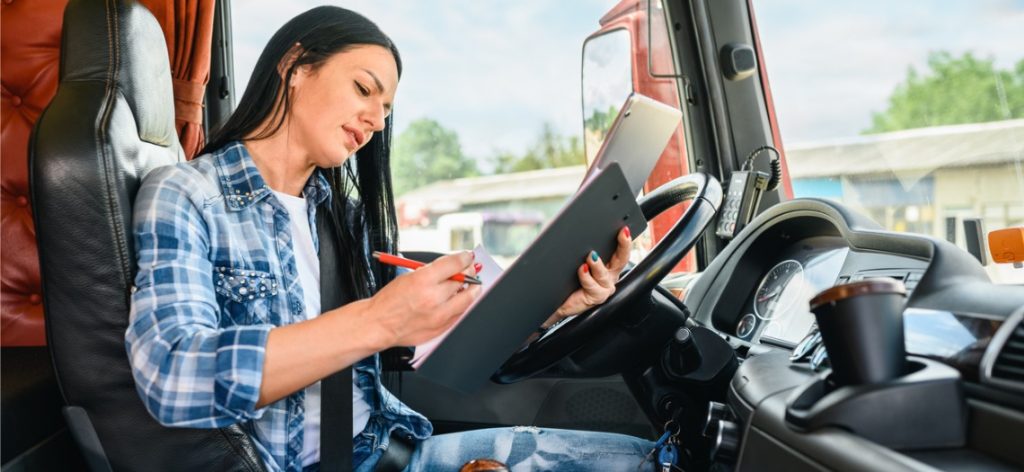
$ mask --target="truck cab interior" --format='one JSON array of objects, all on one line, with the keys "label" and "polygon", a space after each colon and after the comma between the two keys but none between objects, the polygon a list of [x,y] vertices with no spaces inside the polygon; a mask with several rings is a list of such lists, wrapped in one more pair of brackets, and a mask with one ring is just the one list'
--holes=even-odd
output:
[{"label": "truck cab interior", "polygon": [[[647,243],[607,303],[557,325],[509,358],[482,389],[468,394],[433,383],[399,360],[388,365],[388,385],[403,401],[432,420],[436,433],[516,425],[618,432],[655,440],[667,433],[680,446],[680,470],[1019,470],[1024,466],[1024,282],[993,278],[992,265],[1024,261],[1024,213],[1007,212],[990,236],[982,231],[985,215],[948,216],[950,239],[895,228],[882,219],[911,213],[875,179],[850,177],[849,160],[866,167],[870,158],[853,148],[832,146],[814,156],[785,148],[777,119],[753,0],[623,0],[607,11],[581,47],[584,116],[612,105],[594,98],[639,92],[681,109],[684,117],[638,200],[650,227]],[[251,4],[217,0],[192,20],[208,38],[207,67],[192,83],[175,75],[182,69],[162,60],[177,49],[163,20],[174,10],[127,0],[17,1],[3,7],[3,238],[2,470],[264,470],[240,427],[200,430],[162,428],[148,416],[135,392],[123,347],[133,266],[130,238],[123,234],[132,197],[146,171],[194,155],[196,134],[213,127],[233,108],[231,12]],[[1022,120],[1007,120],[980,144],[945,128],[926,135],[886,137],[903,148],[888,148],[887,161],[919,160],[909,139],[946,143],[967,160],[1009,155],[1019,187],[1007,198],[1024,207]],[[845,186],[854,182],[898,207],[878,213],[836,197],[800,197],[798,175],[813,158],[837,167]],[[1001,154],[969,149],[1006,139],[1017,143]],[[441,254],[411,246],[406,253],[427,261]],[[607,53],[619,56],[591,68]]]}]

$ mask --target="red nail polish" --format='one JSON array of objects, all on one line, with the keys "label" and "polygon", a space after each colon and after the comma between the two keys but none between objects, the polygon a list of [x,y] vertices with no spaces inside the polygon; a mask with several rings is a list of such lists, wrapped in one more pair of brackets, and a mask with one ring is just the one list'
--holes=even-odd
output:
[{"label": "red nail polish", "polygon": [[625,227],[623,231],[624,231],[624,233],[627,238],[631,237],[631,235],[630,231],[628,227]]},{"label": "red nail polish", "polygon": [[476,272],[480,272],[482,268],[482,264],[480,263],[475,263],[474,265],[474,269]]},{"label": "red nail polish", "polygon": [[589,266],[586,264],[583,265],[583,270],[585,273],[589,273]]}]

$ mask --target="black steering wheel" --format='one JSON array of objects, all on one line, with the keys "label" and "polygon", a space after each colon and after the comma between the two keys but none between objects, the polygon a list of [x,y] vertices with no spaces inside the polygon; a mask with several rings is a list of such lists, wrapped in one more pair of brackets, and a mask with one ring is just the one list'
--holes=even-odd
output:
[{"label": "black steering wheel", "polygon": [[491,377],[494,382],[506,384],[526,379],[545,370],[582,347],[584,343],[617,321],[625,319],[630,313],[629,307],[642,297],[648,297],[658,284],[697,242],[707,227],[712,223],[722,199],[722,189],[717,180],[702,173],[695,173],[672,180],[637,201],[648,223],[669,208],[688,200],[693,200],[683,215],[659,243],[631,270],[620,278],[613,295],[604,303],[576,316],[566,319],[554,326],[543,336],[511,356]]}]

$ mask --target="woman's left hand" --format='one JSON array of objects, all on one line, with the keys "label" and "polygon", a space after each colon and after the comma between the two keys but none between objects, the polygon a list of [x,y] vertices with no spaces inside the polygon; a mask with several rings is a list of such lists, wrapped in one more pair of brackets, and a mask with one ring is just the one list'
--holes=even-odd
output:
[{"label": "woman's left hand", "polygon": [[547,328],[565,318],[577,315],[592,307],[605,302],[615,291],[615,286],[619,276],[629,259],[631,244],[631,239],[628,227],[624,227],[617,235],[618,248],[606,266],[596,252],[591,250],[585,261],[577,270],[581,288],[572,293],[550,318],[543,323],[542,328]]}]

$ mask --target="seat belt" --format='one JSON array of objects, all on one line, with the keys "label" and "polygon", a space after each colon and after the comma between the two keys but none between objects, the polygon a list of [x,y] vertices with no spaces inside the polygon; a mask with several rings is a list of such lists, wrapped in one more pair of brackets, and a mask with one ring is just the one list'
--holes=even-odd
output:
[{"label": "seat belt", "polygon": [[[321,380],[320,469],[325,472],[347,472],[353,469],[353,456],[352,429],[353,418],[352,405],[352,367],[348,367]],[[339,252],[337,230],[330,218],[328,208],[324,205],[317,209],[316,222],[319,242],[320,286],[322,312],[337,308],[350,301],[340,288],[342,287],[337,265]]]}]

